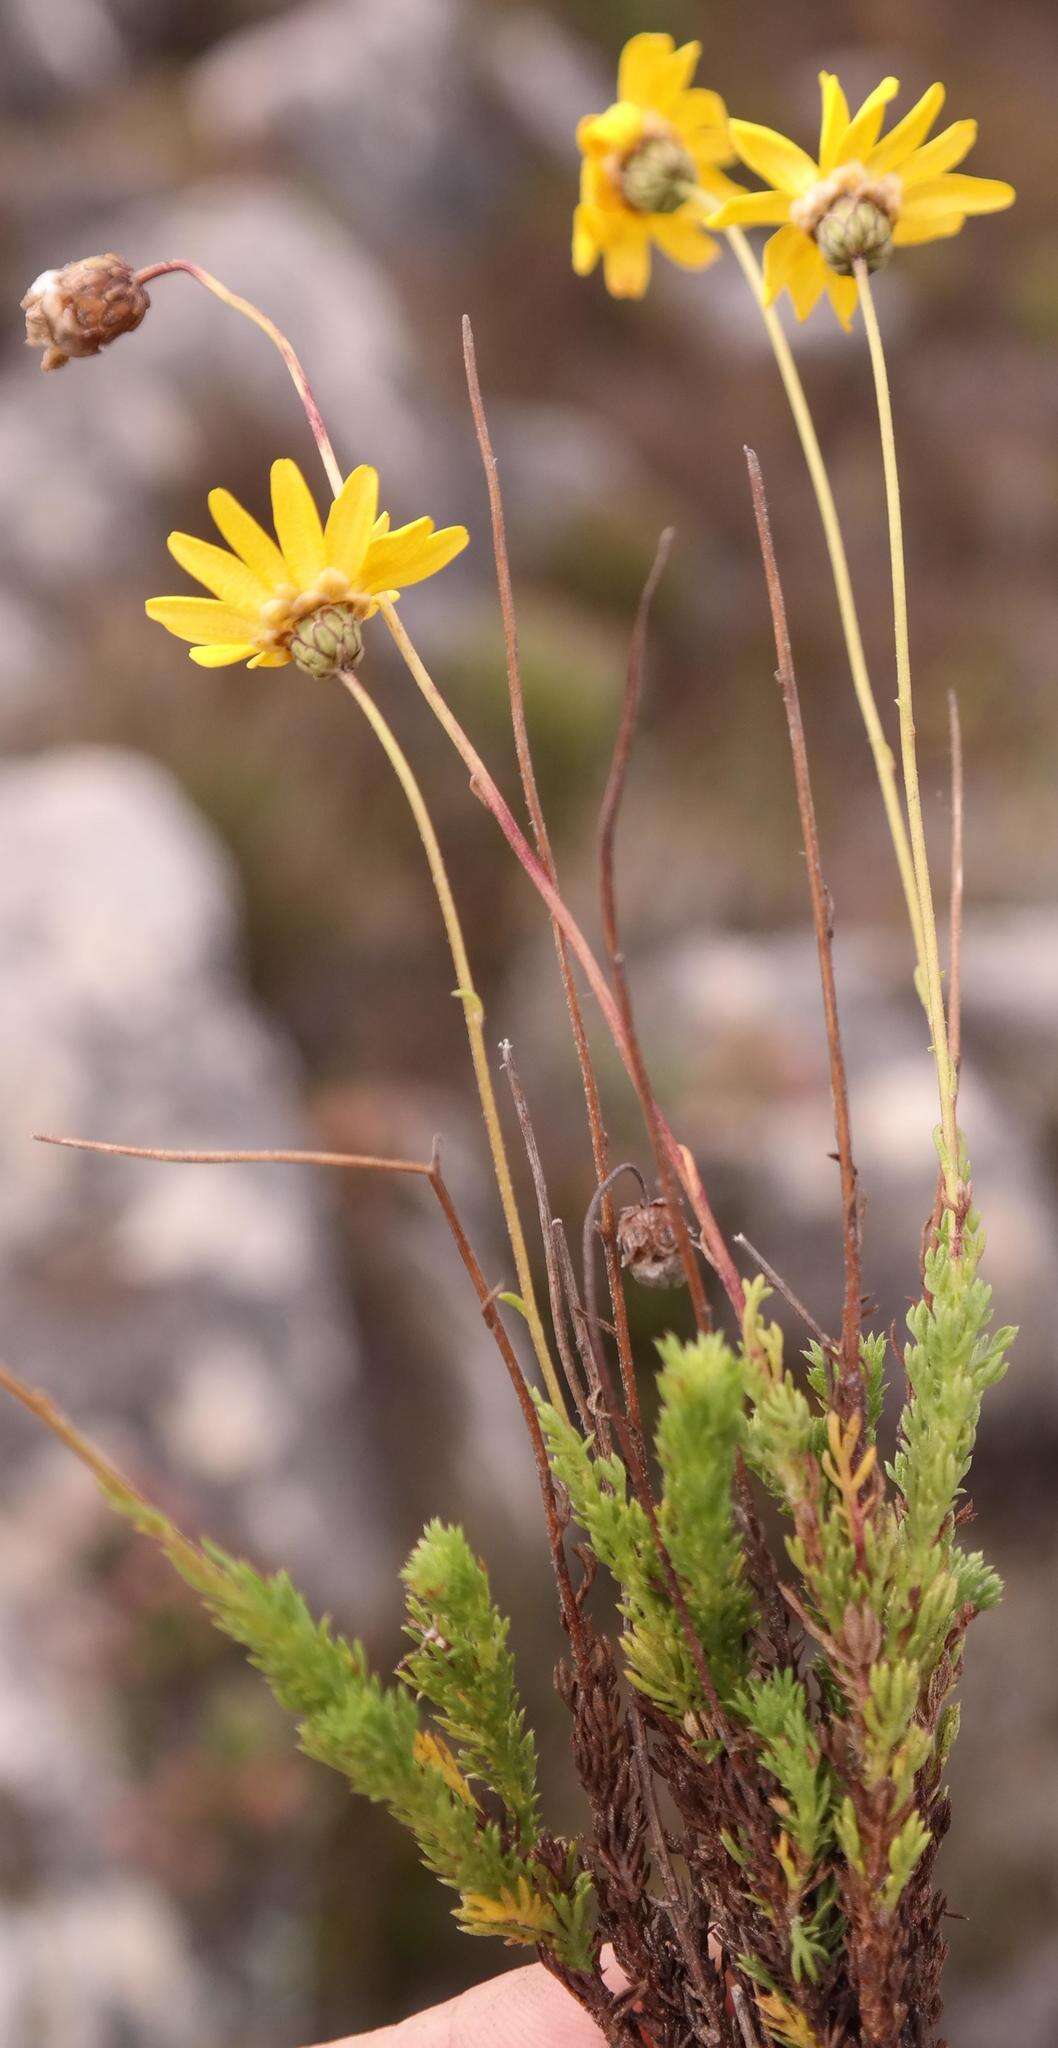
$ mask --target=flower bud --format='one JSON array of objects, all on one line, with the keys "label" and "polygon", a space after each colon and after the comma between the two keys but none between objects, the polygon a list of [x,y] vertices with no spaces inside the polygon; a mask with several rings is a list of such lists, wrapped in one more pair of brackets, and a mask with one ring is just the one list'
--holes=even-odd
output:
[{"label": "flower bud", "polygon": [[325,679],[343,670],[356,667],[363,655],[363,634],[355,609],[349,604],[330,604],[318,607],[299,621],[287,643],[292,658],[301,669],[319,679]]},{"label": "flower bud", "polygon": [[885,209],[869,197],[849,195],[837,200],[820,221],[816,230],[816,240],[821,253],[829,266],[841,275],[851,275],[857,260],[862,259],[870,273],[887,263],[892,252],[892,221]]},{"label": "flower bud", "polygon": [[684,203],[689,189],[697,185],[697,171],[693,159],[675,136],[652,136],[643,141],[623,162],[619,176],[620,189],[627,205],[635,211],[645,214],[667,214],[675,212]]},{"label": "flower bud", "polygon": [[132,332],[140,325],[150,305],[149,294],[137,280],[130,266],[116,254],[108,253],[41,273],[20,303],[26,314],[26,345],[43,349],[42,369],[51,370],[63,367],[70,358],[93,356],[123,333]]},{"label": "flower bud", "polygon": [[622,1209],[617,1219],[616,1238],[622,1265],[640,1285],[655,1288],[671,1288],[681,1284],[684,1277],[683,1262],[670,1208],[662,1197]]}]

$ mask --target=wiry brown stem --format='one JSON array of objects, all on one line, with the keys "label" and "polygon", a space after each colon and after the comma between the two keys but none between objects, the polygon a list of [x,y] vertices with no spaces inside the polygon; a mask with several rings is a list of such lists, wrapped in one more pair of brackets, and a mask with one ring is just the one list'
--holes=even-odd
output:
[{"label": "wiry brown stem", "polygon": [[[587,1403],[588,1416],[587,1427],[605,1456],[611,1454],[613,1446],[611,1426],[603,1384],[603,1369],[600,1365],[598,1340],[591,1328],[587,1313],[578,1296],[576,1276],[562,1219],[554,1218],[550,1230],[552,1247],[588,1390]],[[638,1432],[633,1431],[637,1448],[642,1451],[642,1440]]]},{"label": "wiry brown stem", "polygon": [[509,1040],[503,1040],[500,1049],[500,1059],[510,1087],[534,1186],[544,1251],[553,1324],[557,1348],[565,1377],[585,1434],[591,1434],[594,1426],[588,1412],[583,1391],[570,1348],[564,1297],[552,1234],[552,1213],[543,1166],[527,1102],[514,1059],[513,1048]]},{"label": "wiry brown stem", "polygon": [[[520,775],[537,851],[550,880],[557,886],[558,876],[534,767],[525,711],[514,594],[498,465],[490,433],[478,372],[474,336],[469,316],[463,319],[465,369],[472,414],[488,492],[495,564],[502,620],[512,726]],[[584,1092],[597,1186],[606,1179],[609,1167],[609,1145],[602,1112],[600,1093],[565,934],[559,921],[552,915],[552,931]],[[615,1238],[613,1205],[607,1199],[602,1210],[602,1236],[626,1405],[638,1429],[641,1423],[627,1311]]]},{"label": "wiry brown stem", "polygon": [[698,1329],[709,1330],[712,1319],[698,1261],[685,1220],[680,1195],[636,1025],[626,963],[620,939],[615,874],[616,832],[642,693],[646,641],[651,607],[675,538],[672,528],[663,533],[639,604],[628,661],[625,692],[608,780],[602,802],[598,832],[599,883],[604,940],[631,1062],[632,1076],[654,1151],[662,1192],[668,1205]]},{"label": "wiry brown stem", "polygon": [[360,1169],[430,1178],[432,1169],[429,1163],[390,1159],[376,1156],[301,1149],[194,1150],[145,1147],[67,1136],[37,1133],[34,1142],[70,1149],[161,1163],[200,1165],[259,1164],[287,1164],[347,1170]]},{"label": "wiry brown stem", "polygon": [[631,1715],[634,1744],[644,1804],[656,1863],[668,1906],[672,1925],[692,1983],[706,2013],[715,2025],[722,2000],[717,1984],[711,1979],[691,1929],[689,1909],[674,1869],[659,1808],[643,1714],[638,1704],[634,1702]]},{"label": "wiry brown stem", "polygon": [[584,1666],[586,1655],[583,1623],[572,1584],[563,1541],[563,1526],[539,1418],[519,1363],[497,1309],[494,1290],[490,1289],[441,1172],[439,1146],[436,1139],[428,1176],[480,1304],[483,1319],[494,1337],[517,1399],[530,1437],[543,1502],[551,1557],[559,1593],[563,1622],[580,1668]]},{"label": "wiry brown stem", "polygon": [[746,1250],[756,1266],[781,1295],[803,1322],[823,1351],[833,1354],[837,1348],[834,1340],[826,1334],[805,1305],[789,1285],[744,1233],[736,1233],[733,1242]]},{"label": "wiry brown stem", "polygon": [[[522,868],[562,930],[583,969],[626,1070],[632,1078],[632,1058],[618,1005],[603,971],[580,926],[521,831],[493,776],[431,677],[409,637],[394,606],[382,598],[379,610],[420,692],[469,771],[471,788],[490,812]],[[657,1120],[672,1162],[683,1182],[700,1228],[703,1249],[716,1268],[738,1321],[745,1307],[741,1281],[689,1153],[679,1145],[660,1109]]]},{"label": "wiry brown stem", "polygon": [[819,960],[842,1198],[844,1265],[844,1294],[836,1405],[843,1415],[864,1411],[865,1387],[860,1351],[862,1312],[862,1262],[861,1223],[857,1176],[853,1153],[847,1081],[841,1037],[833,959],[833,919],[831,899],[822,872],[818,830],[784,598],[776,558],[762,476],[755,452],[745,449],[772,619],[778,664],[777,677],[786,714]]},{"label": "wiry brown stem", "polygon": [[[254,1163],[307,1165],[419,1177],[428,1181],[446,1221],[478,1299],[484,1321],[496,1343],[526,1423],[541,1487],[549,1540],[565,1626],[578,1656],[583,1655],[583,1630],[565,1556],[560,1515],[538,1416],[512,1345],[498,1311],[495,1289],[490,1289],[441,1171],[439,1140],[435,1139],[430,1162],[387,1159],[379,1156],[298,1150],[191,1151],[168,1148],[126,1146],[114,1142],[38,1134],[37,1142],[112,1156],[130,1157],[160,1163],[196,1165],[220,1165]],[[53,1404],[43,1395],[28,1396],[28,1390],[0,1366],[0,1382],[68,1442],[73,1440]]]}]

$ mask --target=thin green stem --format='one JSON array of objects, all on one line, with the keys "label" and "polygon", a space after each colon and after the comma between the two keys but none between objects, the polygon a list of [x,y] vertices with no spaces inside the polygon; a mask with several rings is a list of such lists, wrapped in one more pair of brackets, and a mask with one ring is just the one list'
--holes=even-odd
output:
[{"label": "thin green stem", "polygon": [[855,692],[872,752],[907,907],[920,977],[924,979],[926,965],[923,928],[913,856],[900,797],[893,754],[884,732],[869,675],[839,516],[804,388],[788,341],[774,309],[766,303],[762,272],[743,231],[737,227],[726,230],[727,239],[749,285],[769,337],[808,468],[823,525]]},{"label": "thin green stem", "polygon": [[456,993],[462,1004],[479,1098],[529,1331],[550,1401],[564,1414],[565,1401],[552,1359],[535,1297],[528,1255],[514,1191],[489,1067],[483,1029],[484,1009],[476,992],[462,930],[439,842],[418,781],[397,739],[375,702],[353,671],[343,671],[340,679],[363,713],[382,746],[405,795],[424,848],[452,956],[457,982]]},{"label": "thin green stem", "polygon": [[883,345],[866,265],[858,259],[855,268],[876,391],[890,536],[899,720],[906,801],[923,936],[926,1005],[930,1023],[939,1085],[945,1183],[949,1199],[954,1199],[958,1180],[959,1152],[956,1123],[956,1095],[946,1022],[939,947],[919,781],[912,695],[909,626],[900,488],[890,390]]}]

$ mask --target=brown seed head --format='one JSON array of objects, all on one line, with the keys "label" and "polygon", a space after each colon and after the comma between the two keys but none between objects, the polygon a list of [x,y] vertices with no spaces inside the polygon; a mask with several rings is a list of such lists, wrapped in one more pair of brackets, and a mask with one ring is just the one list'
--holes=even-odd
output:
[{"label": "brown seed head", "polygon": [[617,1219],[616,1236],[622,1264],[639,1284],[649,1287],[666,1288],[682,1285],[684,1269],[670,1207],[662,1197],[624,1208]]},{"label": "brown seed head", "polygon": [[130,266],[113,252],[72,262],[60,269],[47,271],[37,278],[20,303],[26,314],[26,345],[43,349],[42,368],[49,371],[63,367],[70,358],[93,356],[123,333],[132,332],[140,325],[151,303],[147,291],[138,283]]}]

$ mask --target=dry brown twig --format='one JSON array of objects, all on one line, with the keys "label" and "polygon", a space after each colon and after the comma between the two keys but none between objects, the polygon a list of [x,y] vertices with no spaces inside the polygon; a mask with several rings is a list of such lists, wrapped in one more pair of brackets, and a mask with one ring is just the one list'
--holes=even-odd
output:
[{"label": "dry brown twig", "polygon": [[818,830],[787,618],[760,465],[753,449],[745,450],[774,631],[778,666],[777,677],[786,714],[819,961],[842,1199],[844,1267],[844,1292],[841,1341],[835,1394],[837,1407],[844,1415],[865,1410],[865,1387],[860,1351],[863,1291],[861,1221],[857,1174],[853,1155],[850,1111],[833,964],[833,908],[822,870]]}]

